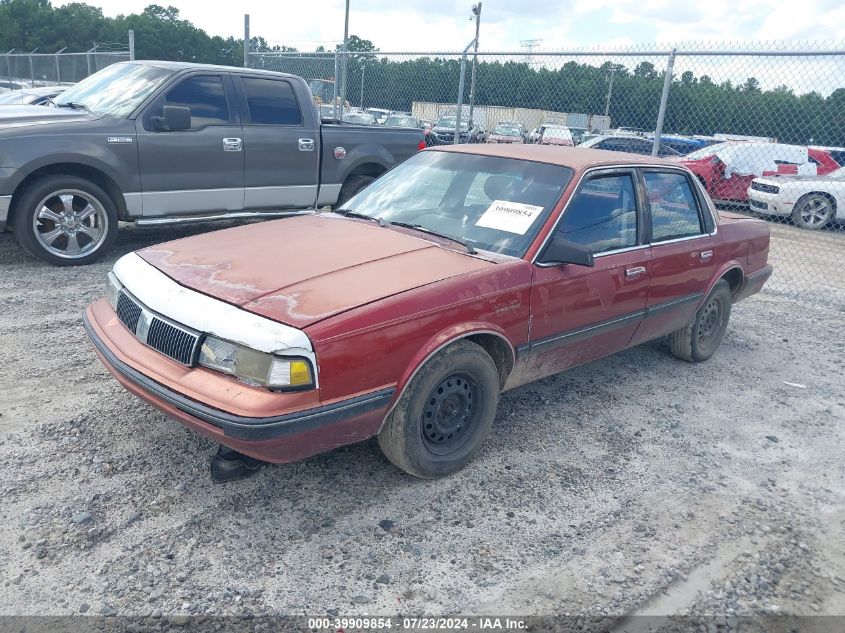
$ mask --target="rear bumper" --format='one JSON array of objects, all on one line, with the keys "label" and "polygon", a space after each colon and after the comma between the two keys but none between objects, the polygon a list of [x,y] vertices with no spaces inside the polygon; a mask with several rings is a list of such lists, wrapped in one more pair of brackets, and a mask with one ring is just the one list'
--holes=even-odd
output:
[{"label": "rear bumper", "polygon": [[770,264],[766,266],[745,276],[742,286],[736,296],[735,301],[741,300],[759,292],[773,273],[773,268]]},{"label": "rear bumper", "polygon": [[0,232],[4,231],[6,227],[8,219],[9,211],[11,203],[12,197],[11,195],[0,196]]},{"label": "rear bumper", "polygon": [[195,400],[157,381],[121,359],[99,323],[93,310],[90,306],[83,315],[84,327],[101,361],[124,388],[169,416],[205,436],[240,452],[268,462],[283,463],[297,461],[322,452],[369,438],[376,433],[395,393],[395,388],[383,389],[325,405],[308,407],[298,411],[263,417],[254,417],[231,413]]}]

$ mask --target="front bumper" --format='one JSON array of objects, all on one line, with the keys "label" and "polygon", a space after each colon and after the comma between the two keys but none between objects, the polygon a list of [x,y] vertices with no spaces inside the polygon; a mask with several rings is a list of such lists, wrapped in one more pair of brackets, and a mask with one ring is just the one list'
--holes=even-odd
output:
[{"label": "front bumper", "polygon": [[794,202],[785,201],[781,193],[771,193],[759,191],[749,188],[747,192],[749,201],[749,210],[769,215],[786,216],[791,215],[794,207]]},{"label": "front bumper", "polygon": [[[105,301],[101,300],[88,307],[83,316],[83,323],[98,356],[110,372],[127,390],[188,427],[217,442],[260,460],[277,463],[287,463],[372,437],[377,432],[395,393],[395,387],[357,395],[327,404],[317,402],[306,394],[276,393],[239,385],[229,377],[202,369],[187,369],[146,347],[126,330]],[[231,394],[231,402],[243,403],[238,411],[227,410],[197,399],[198,383],[206,394]],[[190,386],[182,389],[172,381],[175,376]],[[268,412],[275,402],[277,412]]]},{"label": "front bumper", "polygon": [[11,195],[0,196],[0,232],[4,231],[6,227],[11,203],[12,197]]}]

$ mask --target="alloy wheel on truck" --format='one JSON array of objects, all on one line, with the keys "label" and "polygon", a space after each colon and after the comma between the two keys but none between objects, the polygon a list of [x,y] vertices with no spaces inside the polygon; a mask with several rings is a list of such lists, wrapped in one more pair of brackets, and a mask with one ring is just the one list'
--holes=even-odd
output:
[{"label": "alloy wheel on truck", "polygon": [[20,244],[39,259],[58,266],[82,265],[94,262],[104,255],[115,241],[118,225],[117,214],[111,198],[98,186],[84,179],[73,176],[56,175],[36,180],[22,194],[16,203],[14,219],[15,234]]}]

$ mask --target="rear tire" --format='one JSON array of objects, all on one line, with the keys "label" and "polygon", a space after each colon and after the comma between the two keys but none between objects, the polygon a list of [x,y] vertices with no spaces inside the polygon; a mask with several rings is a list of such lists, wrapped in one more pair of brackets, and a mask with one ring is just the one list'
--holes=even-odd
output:
[{"label": "rear tire", "polygon": [[23,192],[16,202],[13,222],[16,239],[21,246],[38,258],[55,266],[70,266],[90,264],[100,259],[111,247],[115,241],[118,227],[118,217],[113,201],[103,189],[88,180],[70,175],[52,175],[33,181]]},{"label": "rear tire", "polygon": [[348,177],[342,186],[336,203],[334,208],[342,208],[345,203],[364,188],[374,181],[374,177],[366,175],[353,175]]},{"label": "rear tire", "polygon": [[702,362],[707,360],[715,353],[722,341],[728,324],[731,310],[732,298],[729,283],[722,278],[716,284],[700,308],[687,326],[670,334],[669,339],[671,352],[675,357],[690,362]]},{"label": "rear tire", "polygon": [[378,434],[378,441],[383,454],[397,467],[414,476],[421,478],[435,478],[445,476],[463,468],[475,455],[490,432],[497,408],[500,388],[499,375],[496,365],[484,349],[471,341],[460,340],[435,355],[415,375]]}]

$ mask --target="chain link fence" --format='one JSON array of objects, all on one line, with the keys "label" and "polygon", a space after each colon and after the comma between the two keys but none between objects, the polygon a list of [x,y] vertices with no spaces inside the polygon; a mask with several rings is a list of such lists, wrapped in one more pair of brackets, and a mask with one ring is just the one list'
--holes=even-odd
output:
[{"label": "chain link fence", "polygon": [[[384,121],[389,113],[405,113],[419,120],[431,144],[461,142],[527,142],[591,147],[666,157],[690,167],[720,208],[767,219],[772,227],[771,261],[776,267],[769,290],[845,306],[845,275],[839,271],[845,247],[845,42],[779,43],[740,46],[682,46],[659,49],[493,52],[467,53],[250,53],[249,66],[297,74],[309,80],[324,117]],[[477,63],[473,86],[471,67]]]},{"label": "chain link fence", "polygon": [[0,54],[0,88],[15,89],[50,85],[75,83],[113,63],[130,60],[129,51],[100,51],[93,49],[84,53],[10,53]]}]

